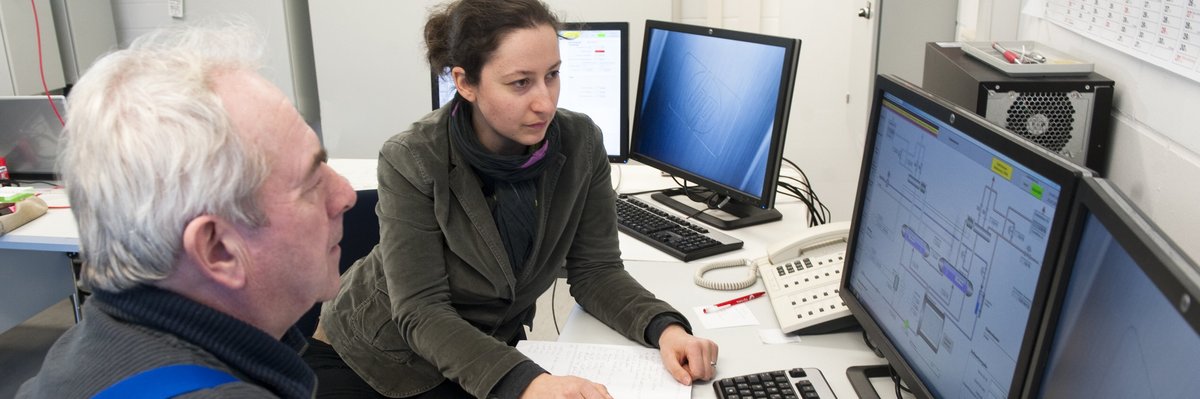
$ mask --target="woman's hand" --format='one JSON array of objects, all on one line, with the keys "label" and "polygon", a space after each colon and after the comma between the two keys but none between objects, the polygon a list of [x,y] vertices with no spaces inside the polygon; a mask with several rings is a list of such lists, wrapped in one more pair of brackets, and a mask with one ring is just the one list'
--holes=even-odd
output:
[{"label": "woman's hand", "polygon": [[659,340],[660,352],[664,364],[668,372],[681,384],[690,385],[692,381],[711,380],[715,375],[715,367],[719,349],[714,341],[689,335],[684,328],[677,324],[672,324],[664,330]]},{"label": "woman's hand", "polygon": [[542,374],[534,379],[522,394],[520,399],[564,398],[612,399],[605,386],[579,377],[571,376],[556,376],[549,374]]}]

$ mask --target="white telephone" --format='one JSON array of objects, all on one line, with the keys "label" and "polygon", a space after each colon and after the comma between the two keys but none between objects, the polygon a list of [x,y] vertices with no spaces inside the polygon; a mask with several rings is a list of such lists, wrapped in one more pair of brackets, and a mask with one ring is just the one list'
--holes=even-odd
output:
[{"label": "white telephone", "polygon": [[[721,290],[734,290],[750,287],[760,276],[783,332],[821,333],[842,328],[853,324],[853,319],[839,295],[839,287],[844,263],[845,249],[850,223],[845,221],[811,227],[801,239],[771,248],[767,257],[756,261],[742,260],[713,263],[698,269],[694,279],[695,283],[702,287]],[[704,278],[703,274],[711,270],[746,265],[748,272],[745,278],[735,281],[718,282]]]}]

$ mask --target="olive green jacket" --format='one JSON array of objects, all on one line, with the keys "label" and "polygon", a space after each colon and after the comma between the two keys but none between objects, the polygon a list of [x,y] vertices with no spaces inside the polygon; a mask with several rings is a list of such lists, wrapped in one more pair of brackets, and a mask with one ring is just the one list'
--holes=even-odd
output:
[{"label": "olive green jacket", "polygon": [[522,276],[514,276],[478,176],[449,142],[446,106],[412,125],[410,130],[390,138],[381,149],[378,163],[380,244],[343,275],[339,296],[323,306],[321,320],[329,340],[348,365],[380,393],[390,396],[410,396],[429,390],[448,377],[477,397],[485,397],[510,370],[527,358],[508,344],[532,321],[535,302],[551,285],[564,267],[572,296],[585,310],[627,337],[646,345],[644,332],[654,316],[675,310],[649,293],[623,269],[617,234],[614,191],[609,178],[610,169],[598,127],[584,115],[560,109],[555,118],[561,127],[561,153],[548,157],[535,204],[539,219],[537,235]]}]

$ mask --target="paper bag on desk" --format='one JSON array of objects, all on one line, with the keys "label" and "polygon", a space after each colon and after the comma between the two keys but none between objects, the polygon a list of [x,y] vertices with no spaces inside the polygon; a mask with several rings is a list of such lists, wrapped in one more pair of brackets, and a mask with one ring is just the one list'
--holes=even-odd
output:
[{"label": "paper bag on desk", "polygon": [[12,231],[34,219],[38,218],[47,212],[48,206],[41,198],[34,196],[22,200],[16,203],[16,208],[13,213],[0,216],[0,236]]}]

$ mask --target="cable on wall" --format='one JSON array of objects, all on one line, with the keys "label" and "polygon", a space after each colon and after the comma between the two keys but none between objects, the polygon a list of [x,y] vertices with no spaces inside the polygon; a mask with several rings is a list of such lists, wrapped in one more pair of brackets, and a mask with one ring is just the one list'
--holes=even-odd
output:
[{"label": "cable on wall", "polygon": [[65,126],[65,122],[51,96],[50,91],[46,82],[44,66],[44,62],[40,29],[40,23],[37,11],[36,0],[30,0],[35,26],[35,32],[40,76],[43,88],[48,101],[55,115],[63,126]]}]

